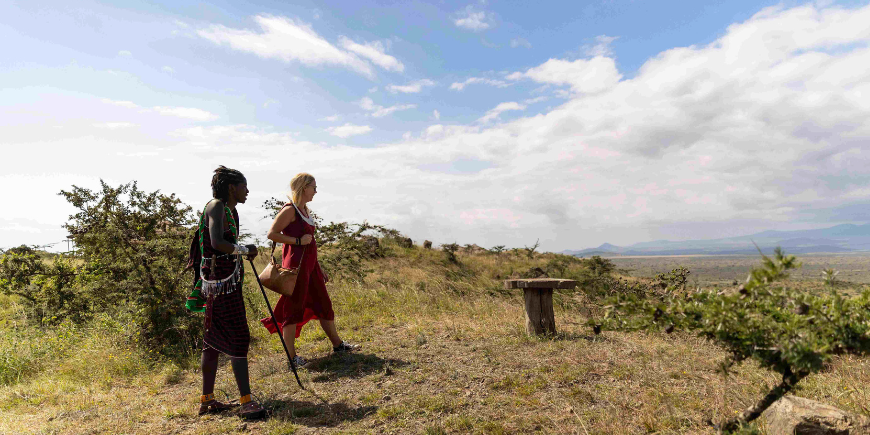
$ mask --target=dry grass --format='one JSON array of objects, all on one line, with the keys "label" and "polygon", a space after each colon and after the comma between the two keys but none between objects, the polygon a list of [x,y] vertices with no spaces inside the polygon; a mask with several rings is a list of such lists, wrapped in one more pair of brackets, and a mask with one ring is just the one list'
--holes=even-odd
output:
[{"label": "dry grass", "polygon": [[[195,368],[183,369],[162,362],[120,370],[142,356],[130,354],[111,362],[105,352],[117,353],[130,343],[102,342],[108,350],[57,360],[58,366],[0,390],[5,400],[0,407],[0,433],[93,434],[105,433],[184,434],[239,433],[274,434],[338,433],[558,433],[563,434],[714,433],[704,422],[730,415],[760,397],[761,391],[776,380],[774,376],[751,365],[743,365],[726,380],[715,370],[724,353],[700,339],[684,335],[605,333],[595,337],[584,325],[582,313],[566,302],[556,307],[558,337],[541,339],[525,336],[520,295],[502,290],[498,278],[548,262],[547,256],[535,259],[460,256],[463,267],[444,263],[441,252],[394,248],[397,256],[373,262],[374,272],[362,283],[332,283],[330,289],[342,338],[364,345],[361,352],[340,356],[330,355],[328,341],[316,325],[306,326],[298,343],[300,353],[314,361],[300,374],[308,392],[296,387],[277,337],[268,337],[255,318],[265,313],[258,291],[248,288],[249,316],[252,331],[251,376],[254,393],[271,411],[268,419],[247,423],[232,415],[197,418],[200,377]],[[797,393],[860,413],[867,402],[870,366],[864,359],[837,358],[827,373],[809,377]],[[237,393],[228,363],[222,362],[216,391],[235,399]]]}]

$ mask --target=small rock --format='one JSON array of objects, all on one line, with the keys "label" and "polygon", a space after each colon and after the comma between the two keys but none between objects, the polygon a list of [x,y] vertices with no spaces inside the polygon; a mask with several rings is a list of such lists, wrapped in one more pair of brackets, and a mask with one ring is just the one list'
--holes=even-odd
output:
[{"label": "small rock", "polygon": [[775,434],[847,435],[865,435],[870,434],[870,420],[862,416],[852,414],[829,405],[804,398],[793,396],[785,396],[769,407],[761,416],[765,421],[768,433]]},{"label": "small rock", "polygon": [[389,401],[391,400],[391,396],[389,395],[384,395],[382,399],[384,402]]},{"label": "small rock", "polygon": [[247,430],[247,423],[243,423],[239,425],[238,429],[239,431],[243,431]]}]

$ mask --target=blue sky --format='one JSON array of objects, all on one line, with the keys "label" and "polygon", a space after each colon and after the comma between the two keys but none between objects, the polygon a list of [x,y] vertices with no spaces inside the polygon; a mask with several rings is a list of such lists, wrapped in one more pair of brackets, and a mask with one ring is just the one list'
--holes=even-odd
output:
[{"label": "blue sky", "polygon": [[545,250],[576,249],[606,242],[625,244],[653,239],[710,238],[774,228],[796,229],[870,220],[860,206],[870,194],[866,188],[867,105],[856,101],[869,75],[855,65],[867,64],[867,2],[551,2],[543,6],[533,2],[174,2],[6,2],[0,5],[0,125],[6,133],[0,143],[9,159],[1,177],[24,187],[13,195],[14,210],[0,220],[0,246],[51,242],[64,238],[60,226],[70,211],[54,193],[74,183],[94,187],[100,178],[116,183],[137,179],[144,188],[175,192],[196,208],[208,199],[209,171],[219,163],[240,168],[251,179],[252,201],[246,205],[255,232],[266,228],[256,207],[264,198],[282,195],[293,173],[313,172],[323,192],[313,206],[328,220],[366,220],[393,226],[415,239],[523,247],[539,237]]}]

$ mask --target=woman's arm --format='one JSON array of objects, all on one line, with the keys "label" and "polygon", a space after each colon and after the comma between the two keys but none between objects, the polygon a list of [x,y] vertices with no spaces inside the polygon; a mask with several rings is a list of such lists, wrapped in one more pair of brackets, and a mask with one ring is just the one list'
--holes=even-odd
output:
[{"label": "woman's arm", "polygon": [[[280,232],[290,224],[295,221],[296,217],[295,207],[284,207],[279,213],[274,220],[272,225],[267,235],[267,238],[277,243],[287,244],[292,245],[296,243],[296,237],[292,237],[283,234]],[[312,239],[311,234],[304,234],[301,238],[301,244],[306,245],[310,243]]]}]

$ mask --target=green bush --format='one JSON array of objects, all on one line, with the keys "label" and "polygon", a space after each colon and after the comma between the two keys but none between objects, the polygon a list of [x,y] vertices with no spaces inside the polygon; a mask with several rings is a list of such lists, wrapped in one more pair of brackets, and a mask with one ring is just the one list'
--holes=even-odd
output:
[{"label": "green bush", "polygon": [[71,190],[59,193],[78,210],[65,225],[78,249],[75,256],[60,255],[45,259],[34,248],[20,247],[3,252],[0,256],[0,292],[23,299],[33,321],[42,324],[57,324],[67,319],[82,324],[100,312],[131,319],[125,327],[141,332],[143,343],[159,349],[167,355],[182,355],[195,346],[201,335],[201,320],[187,312],[184,305],[190,279],[180,274],[187,259],[193,216],[191,209],[173,195],[140,191],[135,182],[113,187],[101,181],[101,189],[96,191],[73,186]]},{"label": "green bush", "polygon": [[723,432],[732,432],[755,419],[768,407],[785,394],[794,389],[798,382],[810,374],[821,371],[834,354],[867,355],[870,351],[870,290],[866,290],[858,297],[847,299],[830,288],[828,293],[816,295],[796,290],[787,285],[788,271],[799,266],[794,256],[787,256],[777,247],[773,259],[762,255],[762,266],[752,270],[745,284],[733,293],[708,291],[686,292],[677,291],[686,281],[678,276],[665,292],[657,295],[620,294],[614,297],[603,320],[589,320],[593,326],[616,330],[683,330],[693,332],[723,347],[731,356],[720,365],[725,375],[733,365],[749,359],[757,361],[760,365],[781,375],[781,382],[770,390],[758,402],[735,417],[720,423]]}]

